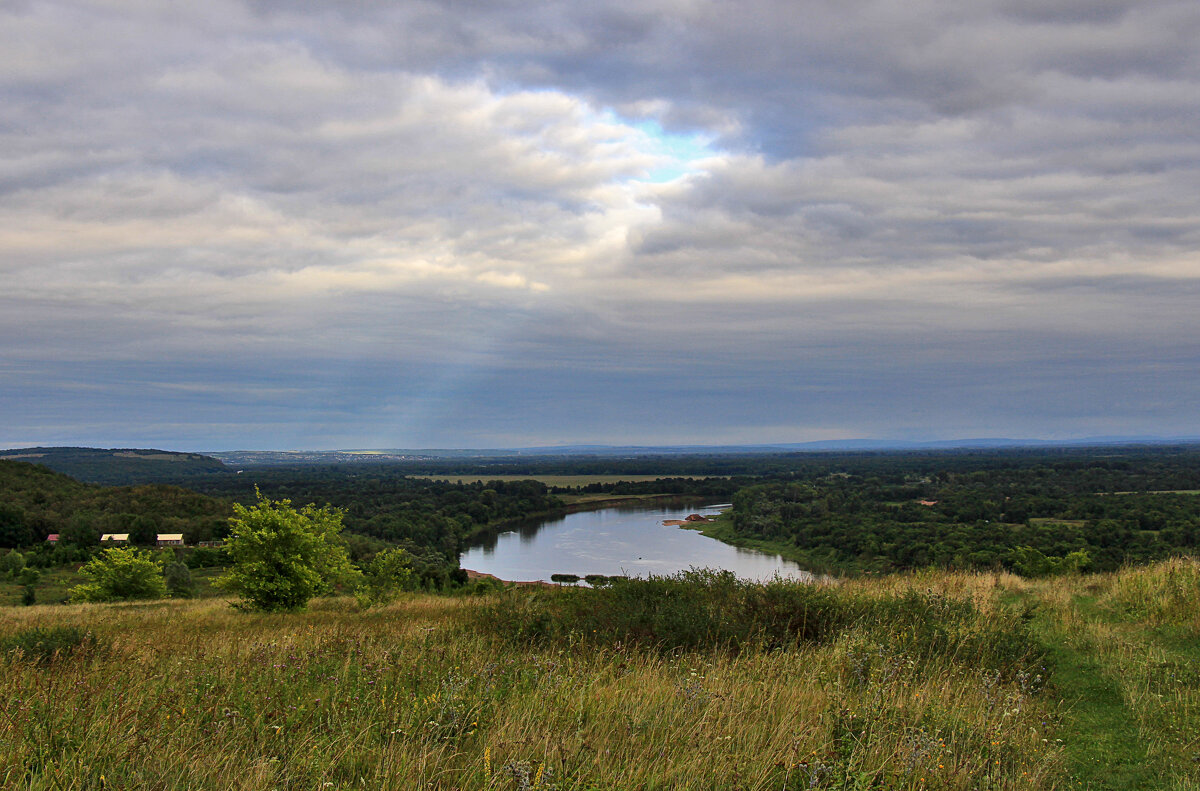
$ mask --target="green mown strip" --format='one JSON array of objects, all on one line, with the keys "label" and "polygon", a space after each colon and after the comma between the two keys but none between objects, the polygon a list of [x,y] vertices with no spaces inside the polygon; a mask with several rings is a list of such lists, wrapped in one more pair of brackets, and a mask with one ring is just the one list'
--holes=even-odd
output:
[{"label": "green mown strip", "polygon": [[[1038,626],[1055,670],[1053,683],[1067,706],[1060,731],[1064,741],[1070,787],[1089,789],[1152,789],[1161,787],[1161,775],[1149,760],[1134,715],[1125,704],[1118,673],[1110,671],[1087,643],[1071,639],[1069,634],[1041,620]],[[1097,607],[1091,596],[1075,596],[1072,605],[1085,618],[1092,621],[1112,621],[1111,614]]]},{"label": "green mown strip", "polygon": [[1133,715],[1125,705],[1119,684],[1109,679],[1100,665],[1065,645],[1065,635],[1058,634],[1048,641],[1050,655],[1055,664],[1055,683],[1061,696],[1068,706],[1061,729],[1064,739],[1071,786],[1092,789],[1150,789],[1159,787],[1158,774],[1149,764]]}]

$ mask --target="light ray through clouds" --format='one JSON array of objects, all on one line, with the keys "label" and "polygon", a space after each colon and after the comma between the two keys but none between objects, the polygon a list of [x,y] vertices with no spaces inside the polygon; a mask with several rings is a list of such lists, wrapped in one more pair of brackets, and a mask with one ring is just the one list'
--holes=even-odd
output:
[{"label": "light ray through clouds", "polygon": [[1200,141],[1194,130],[1200,107],[1200,5],[1174,0],[982,0],[971,5],[873,0],[851,14],[834,0],[564,4],[348,4],[306,7],[269,0],[226,0],[173,8],[76,0],[29,0],[0,7],[0,443],[150,445],[186,449],[596,443],[789,442],[811,439],[1200,434],[1200,203]]}]

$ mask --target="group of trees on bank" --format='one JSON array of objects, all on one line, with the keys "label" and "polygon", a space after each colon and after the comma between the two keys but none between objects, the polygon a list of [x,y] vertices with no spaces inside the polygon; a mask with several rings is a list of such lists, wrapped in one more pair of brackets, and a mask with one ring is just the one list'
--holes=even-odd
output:
[{"label": "group of trees on bank", "polygon": [[[498,526],[564,508],[563,494],[695,494],[733,500],[733,534],[775,544],[817,569],[886,571],[924,567],[1005,568],[1032,575],[1075,569],[1100,570],[1195,550],[1200,541],[1200,496],[1187,492],[1200,491],[1200,446],[1173,447],[895,453],[773,454],[762,457],[677,458],[677,465],[690,476],[701,470],[720,471],[721,477],[662,477],[652,481],[611,481],[558,489],[533,480],[489,480],[484,469],[474,482],[416,479],[407,465],[318,465],[258,468],[193,476],[177,485],[102,486],[82,483],[30,463],[0,460],[0,548],[20,548],[21,569],[6,573],[32,575],[37,567],[89,562],[102,552],[101,533],[129,533],[133,546],[152,546],[159,532],[182,533],[187,544],[228,538],[242,508],[254,508],[261,500],[319,504],[337,515],[345,530],[338,541],[367,576],[389,574],[382,566],[371,572],[373,559],[392,547],[405,550],[405,568],[415,586],[442,588],[463,580],[456,559],[467,544]],[[661,473],[669,458],[563,461],[541,470],[563,475],[617,469],[632,475]],[[186,556],[188,566],[229,562],[224,549],[194,549]],[[56,545],[44,541],[51,532],[60,535]]]},{"label": "group of trees on bank", "polygon": [[[328,505],[342,512],[347,533],[370,539],[359,554],[366,554],[384,544],[402,547],[412,555],[418,576],[433,584],[442,581],[457,568],[457,559],[471,536],[496,524],[562,509],[564,502],[539,481],[479,480],[465,483],[409,478],[399,468],[387,466],[316,465],[310,466],[257,468],[240,475],[196,483],[198,491],[245,504],[254,503],[257,490],[270,499]],[[363,542],[357,538],[350,538],[353,547]]]},{"label": "group of trees on bank", "polygon": [[[497,523],[563,508],[563,502],[538,481],[480,481],[464,484],[408,478],[391,468],[305,467],[260,469],[244,475],[216,475],[182,481],[203,491],[195,491],[176,485],[103,486],[83,483],[29,462],[0,460],[0,550],[20,548],[23,566],[48,568],[68,563],[86,563],[104,550],[99,541],[103,533],[127,533],[133,546],[154,547],[158,533],[182,533],[186,544],[226,539],[237,506],[257,503],[259,488],[268,499],[322,504],[338,511],[347,529],[342,539],[354,561],[369,564],[374,556],[393,547],[406,550],[415,583],[427,588],[444,588],[464,581],[456,560],[471,535]],[[186,558],[207,565],[228,560],[216,550],[191,549]],[[46,542],[49,534],[58,534],[57,542]]]},{"label": "group of trees on bank", "polygon": [[991,462],[973,470],[890,468],[829,473],[805,479],[780,480],[744,488],[733,497],[733,530],[739,535],[783,545],[816,567],[829,569],[886,571],[934,566],[962,568],[1005,568],[1027,574],[1049,573],[1069,568],[1112,571],[1124,563],[1154,560],[1180,553],[1194,553],[1200,542],[1200,496],[1189,492],[1200,487],[1200,472],[1194,455],[1181,458],[1044,460],[1041,464]]}]

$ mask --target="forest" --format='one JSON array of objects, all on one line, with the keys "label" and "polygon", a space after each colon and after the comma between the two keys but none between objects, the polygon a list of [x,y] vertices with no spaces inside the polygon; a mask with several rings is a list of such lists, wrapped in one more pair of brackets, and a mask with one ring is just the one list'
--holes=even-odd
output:
[{"label": "forest", "polygon": [[[709,456],[574,457],[424,460],[411,462],[278,465],[231,469],[195,456],[145,451],[47,454],[43,460],[84,469],[91,478],[132,480],[131,486],[84,483],[30,461],[0,460],[0,548],[23,548],[31,566],[83,562],[96,551],[101,533],[130,533],[134,543],[151,545],[157,532],[182,533],[187,544],[218,541],[225,537],[233,503],[252,504],[258,492],[270,499],[331,506],[343,512],[347,540],[356,559],[393,545],[407,549],[426,581],[451,584],[460,552],[481,534],[530,517],[595,505],[606,496],[699,495],[734,503],[729,516],[705,531],[723,540],[775,550],[815,570],[839,574],[876,573],[929,567],[1008,570],[1030,577],[1067,571],[1098,571],[1195,552],[1200,528],[1200,445],[898,452],[730,454]],[[553,475],[595,475],[597,481],[573,486],[553,485]],[[464,477],[463,482],[413,477],[432,468]],[[662,476],[652,480],[622,480],[620,476]],[[488,478],[500,475],[531,475],[524,480]],[[53,547],[44,539],[54,532],[61,537]],[[148,481],[129,477],[140,468]]]},{"label": "forest", "polygon": [[1200,536],[1200,473],[1196,451],[1181,449],[1110,450],[1106,453],[1082,452],[1058,456],[1002,455],[937,460],[926,457],[886,458],[817,475],[796,475],[743,488],[733,498],[731,535],[761,541],[818,569],[841,572],[883,572],[932,566],[963,569],[1006,569],[1032,577],[1063,570],[1110,571],[1120,566],[1194,553]]}]

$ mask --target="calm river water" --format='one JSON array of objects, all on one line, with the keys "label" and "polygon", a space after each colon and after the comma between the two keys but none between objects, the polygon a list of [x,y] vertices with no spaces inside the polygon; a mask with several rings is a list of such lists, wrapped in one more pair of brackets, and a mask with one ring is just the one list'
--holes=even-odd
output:
[{"label": "calm river water", "polygon": [[730,546],[692,530],[662,524],[663,520],[682,519],[692,513],[714,515],[729,505],[670,502],[651,505],[640,503],[579,512],[561,517],[522,524],[462,553],[459,566],[513,581],[548,580],[555,573],[643,576],[672,574],[692,567],[726,569],[745,579],[768,580],[775,576],[808,579],[813,576],[793,562],[772,554]]}]

